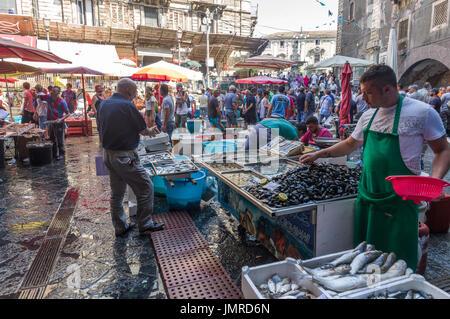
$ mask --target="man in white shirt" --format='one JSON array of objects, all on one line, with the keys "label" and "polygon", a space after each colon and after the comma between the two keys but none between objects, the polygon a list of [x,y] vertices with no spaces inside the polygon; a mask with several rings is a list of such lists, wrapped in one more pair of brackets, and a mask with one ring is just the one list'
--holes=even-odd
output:
[{"label": "man in white shirt", "polygon": [[317,77],[316,73],[314,73],[311,78],[311,84],[313,85],[317,85],[318,83],[317,84],[318,80],[318,75]]},{"label": "man in white shirt", "polygon": [[200,108],[200,110],[202,118],[206,118],[207,117],[208,109],[208,97],[205,93],[205,91],[203,88],[201,91],[201,94],[199,98]]},{"label": "man in white shirt", "polygon": [[431,177],[442,179],[446,175],[450,167],[450,149],[442,122],[438,114],[430,105],[407,97],[403,98],[397,91],[397,80],[394,72],[390,67],[383,65],[375,65],[363,74],[360,80],[363,97],[371,109],[363,114],[351,136],[347,139],[329,148],[300,157],[302,163],[311,163],[321,157],[336,157],[349,154],[364,144],[363,169],[355,208],[354,229],[354,244],[364,240],[383,251],[394,252],[398,258],[405,260],[411,269],[416,270],[418,239],[417,231],[418,223],[418,205],[408,200],[404,200],[394,192],[391,182],[386,181],[387,176],[404,175],[419,175],[421,171],[420,163],[423,145],[426,140],[434,154]]},{"label": "man in white shirt", "polygon": [[189,111],[187,104],[187,101],[189,97],[186,91],[183,90],[183,86],[182,83],[177,83],[176,87],[177,89],[176,98],[175,113],[175,127],[178,128],[180,127],[180,123],[183,128],[187,128],[186,127],[187,116]]}]

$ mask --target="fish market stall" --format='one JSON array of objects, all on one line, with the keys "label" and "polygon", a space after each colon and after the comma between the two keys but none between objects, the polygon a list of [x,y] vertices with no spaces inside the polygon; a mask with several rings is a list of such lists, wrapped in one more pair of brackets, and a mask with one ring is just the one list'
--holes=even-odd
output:
[{"label": "fish market stall", "polygon": [[307,166],[267,153],[257,153],[216,154],[209,156],[194,156],[194,161],[207,170],[209,175],[217,177],[218,183],[218,201],[228,209],[246,230],[274,254],[279,259],[290,257],[298,259],[306,259],[352,248],[353,242],[353,225],[354,207],[359,179],[359,170],[330,164]]},{"label": "fish market stall", "polygon": [[38,128],[36,128],[34,124],[24,124],[12,123],[0,128],[0,137],[7,139],[8,138],[13,138],[14,141],[15,157],[18,160],[23,160],[29,157],[29,153],[27,147],[26,148],[27,143],[40,141],[45,131]]}]

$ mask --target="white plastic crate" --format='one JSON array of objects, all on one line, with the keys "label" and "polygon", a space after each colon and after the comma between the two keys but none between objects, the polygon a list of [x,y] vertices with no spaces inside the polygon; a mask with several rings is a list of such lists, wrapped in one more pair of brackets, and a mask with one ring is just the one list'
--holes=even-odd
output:
[{"label": "white plastic crate", "polygon": [[[328,263],[338,258],[343,255],[352,251],[353,250],[347,250],[341,252],[335,253],[314,258],[306,260],[298,260],[299,267],[301,268],[301,271],[307,274],[306,270],[303,269],[302,266],[312,269],[319,267]],[[317,286],[317,288],[321,290],[328,299],[339,298],[344,295],[346,295],[350,293],[354,293],[367,290],[367,287],[360,288],[345,292],[339,293],[326,289],[321,286],[315,282],[312,283]],[[384,281],[383,280],[383,284],[391,283],[406,279],[411,276],[405,275],[401,276]]]},{"label": "white plastic crate", "polygon": [[410,277],[405,279],[392,282],[382,282],[376,287],[369,288],[359,292],[349,292],[338,296],[343,299],[367,299],[369,296],[383,294],[387,289],[388,293],[399,291],[404,291],[413,290],[422,291],[433,296],[434,299],[450,299],[450,295],[444,291],[426,281],[425,278],[419,275],[411,275]]},{"label": "white plastic crate", "polygon": [[297,261],[292,258],[287,258],[283,261],[278,262],[252,267],[244,266],[242,269],[241,282],[243,295],[245,299],[266,299],[259,291],[258,287],[262,284],[267,282],[268,278],[277,273],[281,278],[288,277],[295,283],[311,292],[315,297],[321,297],[323,293],[312,281],[310,276],[305,276],[304,272],[298,265]]}]

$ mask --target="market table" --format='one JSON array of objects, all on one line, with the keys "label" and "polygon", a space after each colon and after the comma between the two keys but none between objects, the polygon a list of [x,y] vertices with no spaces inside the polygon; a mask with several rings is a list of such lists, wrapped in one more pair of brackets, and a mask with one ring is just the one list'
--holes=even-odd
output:
[{"label": "market table", "polygon": [[[264,171],[260,174],[242,163],[231,163],[234,167],[228,171],[221,171],[215,168],[207,156],[194,156],[194,160],[208,170],[209,176],[215,176],[218,181],[218,200],[225,208],[229,210],[232,214],[248,232],[258,240],[279,259],[290,257],[298,259],[307,259],[335,252],[349,249],[353,247],[353,228],[354,206],[357,194],[340,198],[307,203],[299,205],[280,208],[272,208],[263,204],[262,202],[242,188],[240,182],[243,178],[232,181],[230,174],[235,173],[248,174],[261,179],[266,177]],[[294,166],[300,163],[292,161]]]}]

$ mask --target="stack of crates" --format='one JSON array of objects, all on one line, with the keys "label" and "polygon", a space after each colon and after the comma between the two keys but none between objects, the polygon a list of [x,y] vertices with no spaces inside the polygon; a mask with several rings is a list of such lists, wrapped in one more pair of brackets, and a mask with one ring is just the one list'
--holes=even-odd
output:
[{"label": "stack of crates", "polygon": [[[66,136],[76,136],[83,135],[85,128],[85,119],[80,117],[81,118],[69,118],[64,122],[67,124],[68,128],[66,134]],[[88,120],[87,125],[88,135],[92,136],[93,135],[92,130],[92,121],[89,117]]]}]

